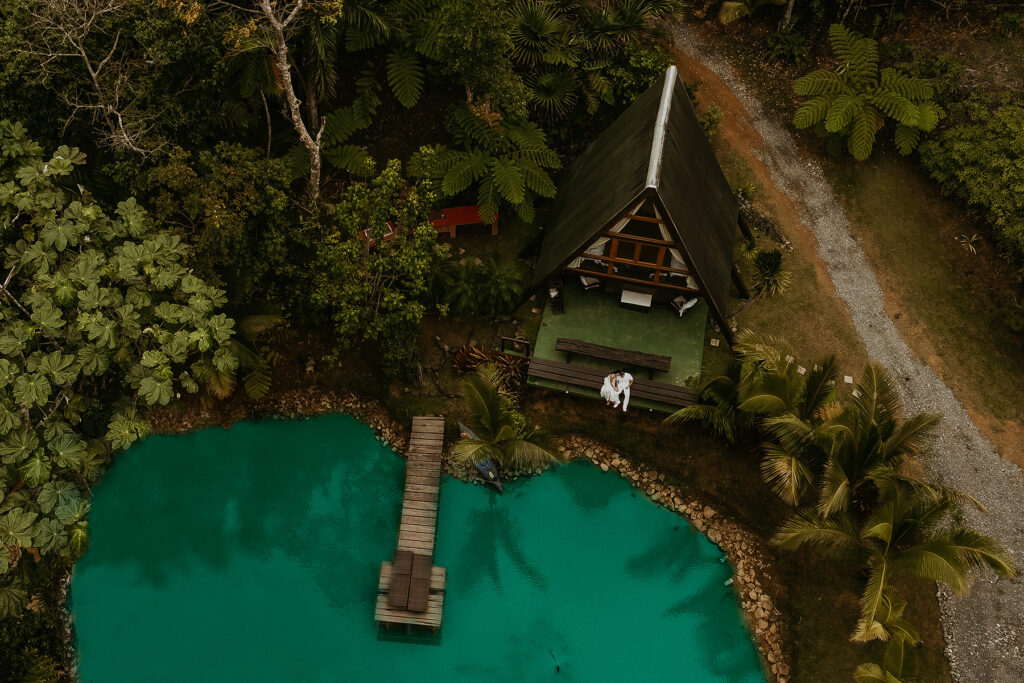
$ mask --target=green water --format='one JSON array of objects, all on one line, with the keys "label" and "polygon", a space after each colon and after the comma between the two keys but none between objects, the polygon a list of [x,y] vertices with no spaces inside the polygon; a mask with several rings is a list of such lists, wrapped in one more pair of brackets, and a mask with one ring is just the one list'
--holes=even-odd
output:
[{"label": "green water", "polygon": [[730,589],[722,585],[730,573],[718,550],[679,518],[647,501],[616,475],[582,464],[567,465],[533,480],[509,484],[504,496],[446,478],[442,488],[436,562],[449,570],[444,623],[439,643],[417,644],[379,639],[372,618],[379,563],[393,554],[405,462],[377,442],[368,428],[350,417],[330,416],[306,421],[266,421],[172,437],[153,437],[122,455],[97,488],[91,515],[92,545],[74,571],[72,602],[84,682],[248,681],[762,681],[755,652]]}]

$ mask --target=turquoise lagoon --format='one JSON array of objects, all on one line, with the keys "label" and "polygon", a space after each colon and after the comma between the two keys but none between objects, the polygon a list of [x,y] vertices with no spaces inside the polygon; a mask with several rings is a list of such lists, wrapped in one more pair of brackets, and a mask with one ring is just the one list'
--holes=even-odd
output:
[{"label": "turquoise lagoon", "polygon": [[380,638],[371,618],[380,562],[393,554],[405,463],[375,439],[370,429],[353,418],[335,415],[302,421],[264,421],[170,437],[152,437],[121,455],[96,490],[91,516],[92,545],[74,570],[71,607],[77,632],[82,680],[88,683],[212,681],[641,681],[763,681],[758,659],[730,588],[723,584],[731,573],[719,550],[678,517],[655,505],[617,476],[578,462],[509,486],[504,495],[449,479],[442,483],[436,562],[449,572],[441,637],[423,643]]}]

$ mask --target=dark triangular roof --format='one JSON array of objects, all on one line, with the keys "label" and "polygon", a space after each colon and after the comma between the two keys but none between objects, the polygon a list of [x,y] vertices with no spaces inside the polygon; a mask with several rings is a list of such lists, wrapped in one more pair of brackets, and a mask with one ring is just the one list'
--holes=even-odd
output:
[{"label": "dark triangular roof", "polygon": [[628,212],[642,196],[654,198],[666,219],[667,227],[677,237],[691,271],[720,322],[725,324],[738,216],[738,205],[706,138],[685,89],[673,65],[565,170],[549,217],[547,234],[537,265],[534,286],[544,283],[618,218]]}]

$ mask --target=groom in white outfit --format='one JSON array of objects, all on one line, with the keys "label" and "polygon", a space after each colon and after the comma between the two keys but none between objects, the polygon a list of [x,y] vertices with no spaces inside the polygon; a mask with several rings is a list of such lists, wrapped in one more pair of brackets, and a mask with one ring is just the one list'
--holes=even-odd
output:
[{"label": "groom in white outfit", "polygon": [[633,376],[624,369],[619,371],[619,377],[616,383],[616,389],[623,395],[622,408],[623,412],[627,412],[628,405],[630,397],[630,388],[634,380]]}]

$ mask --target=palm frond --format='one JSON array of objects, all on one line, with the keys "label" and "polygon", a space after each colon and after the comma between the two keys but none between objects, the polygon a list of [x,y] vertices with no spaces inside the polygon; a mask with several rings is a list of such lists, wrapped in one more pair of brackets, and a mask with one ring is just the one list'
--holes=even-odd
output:
[{"label": "palm frond", "polygon": [[865,642],[878,639],[885,640],[890,636],[882,620],[888,611],[886,598],[890,569],[885,559],[881,558],[871,566],[870,575],[861,599],[861,616],[851,640],[855,642]]},{"label": "palm frond", "polygon": [[799,504],[800,499],[806,490],[814,483],[814,473],[806,462],[802,459],[799,451],[795,452],[786,450],[775,444],[766,443],[761,445],[765,455],[761,465],[762,476],[771,489],[785,502],[790,505],[795,506]]},{"label": "palm frond", "polygon": [[796,512],[781,525],[771,542],[782,549],[793,550],[805,545],[809,545],[832,557],[863,557],[864,550],[853,524],[848,515],[840,514],[826,519],[812,509],[804,508]]}]

